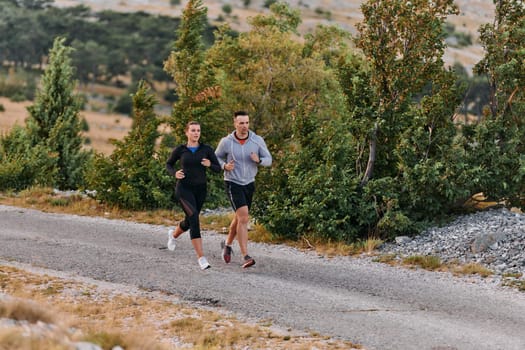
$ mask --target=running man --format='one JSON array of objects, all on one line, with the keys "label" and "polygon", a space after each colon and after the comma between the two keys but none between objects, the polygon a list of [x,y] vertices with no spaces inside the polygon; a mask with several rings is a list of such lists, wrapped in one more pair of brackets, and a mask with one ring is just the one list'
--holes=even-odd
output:
[{"label": "running man", "polygon": [[223,260],[230,264],[232,252],[232,244],[236,237],[242,256],[242,267],[246,268],[254,265],[255,261],[248,253],[248,232],[249,214],[255,189],[255,179],[259,165],[269,167],[272,163],[272,157],[263,138],[257,135],[249,129],[249,116],[247,112],[238,111],[234,113],[234,132],[221,139],[215,153],[221,166],[224,171],[225,189],[235,214],[230,226],[227,238],[221,244],[223,251]]}]

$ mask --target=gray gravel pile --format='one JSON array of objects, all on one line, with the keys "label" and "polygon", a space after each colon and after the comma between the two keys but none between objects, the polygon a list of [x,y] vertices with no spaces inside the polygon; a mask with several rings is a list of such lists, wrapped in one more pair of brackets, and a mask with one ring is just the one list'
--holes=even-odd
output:
[{"label": "gray gravel pile", "polygon": [[525,215],[512,212],[506,209],[493,209],[460,217],[444,227],[433,227],[412,238],[404,236],[397,237],[394,243],[383,244],[378,250],[382,253],[394,253],[402,256],[415,255],[429,255],[438,256],[445,262],[458,261],[462,263],[478,263],[488,268],[498,275],[507,274],[525,274]]}]

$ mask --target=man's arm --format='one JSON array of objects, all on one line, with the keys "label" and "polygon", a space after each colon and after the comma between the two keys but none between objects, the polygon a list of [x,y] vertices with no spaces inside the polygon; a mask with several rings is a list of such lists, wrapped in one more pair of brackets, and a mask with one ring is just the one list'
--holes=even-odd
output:
[{"label": "man's arm", "polygon": [[265,142],[261,137],[259,141],[260,142],[259,155],[260,162],[259,165],[267,167],[271,166],[272,162],[272,157],[269,151]]}]

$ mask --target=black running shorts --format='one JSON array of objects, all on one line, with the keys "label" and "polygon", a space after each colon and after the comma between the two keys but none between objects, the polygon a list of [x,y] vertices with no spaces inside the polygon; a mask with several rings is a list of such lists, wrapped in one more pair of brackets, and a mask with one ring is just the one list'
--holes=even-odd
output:
[{"label": "black running shorts", "polygon": [[255,193],[255,183],[253,182],[246,185],[240,185],[230,181],[225,181],[225,186],[226,192],[231,204],[234,211],[243,206],[248,206],[249,210],[251,207],[254,191]]}]

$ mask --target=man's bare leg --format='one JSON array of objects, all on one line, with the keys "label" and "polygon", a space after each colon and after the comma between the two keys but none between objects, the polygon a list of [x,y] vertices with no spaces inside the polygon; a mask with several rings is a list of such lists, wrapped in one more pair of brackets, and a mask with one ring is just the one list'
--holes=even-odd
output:
[{"label": "man's bare leg", "polygon": [[237,209],[235,216],[236,224],[236,231],[237,239],[239,243],[241,253],[243,257],[248,255],[248,251],[247,247],[248,241],[248,233],[249,213],[247,205]]},{"label": "man's bare leg", "polygon": [[231,223],[230,224],[228,233],[227,237],[225,241],[226,245],[231,246],[236,237],[237,233],[237,216],[238,215],[234,214],[234,217]]}]

